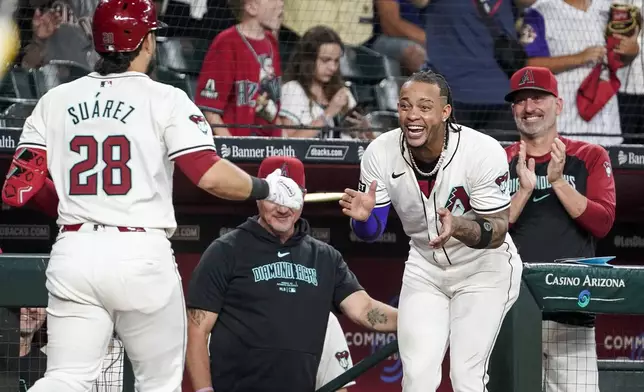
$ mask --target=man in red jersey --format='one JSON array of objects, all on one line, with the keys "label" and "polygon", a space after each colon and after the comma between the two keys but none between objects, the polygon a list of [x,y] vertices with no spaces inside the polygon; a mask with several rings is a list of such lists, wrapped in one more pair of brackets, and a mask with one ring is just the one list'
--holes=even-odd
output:
[{"label": "man in red jersey", "polygon": [[[281,69],[278,44],[271,31],[279,29],[283,7],[283,0],[233,0],[229,2],[238,16],[240,23],[222,32],[214,39],[204,59],[197,86],[196,104],[205,114],[210,125],[230,124],[275,125],[278,121],[277,114],[279,110]],[[282,130],[278,128],[259,129],[215,126],[214,131],[215,135],[224,136],[282,136]]]},{"label": "man in red jersey", "polygon": [[[558,94],[557,80],[549,69],[538,67],[524,67],[511,77],[511,91],[505,98],[511,104],[521,141],[506,148],[510,170],[510,192],[512,196],[510,211],[510,233],[524,262],[550,262],[561,258],[594,257],[597,239],[607,236],[614,222],[616,201],[614,179],[607,151],[599,145],[567,139],[558,135],[557,118],[565,104]],[[595,335],[595,316],[587,313],[543,313],[543,367],[545,392],[598,392],[598,374]]]}]

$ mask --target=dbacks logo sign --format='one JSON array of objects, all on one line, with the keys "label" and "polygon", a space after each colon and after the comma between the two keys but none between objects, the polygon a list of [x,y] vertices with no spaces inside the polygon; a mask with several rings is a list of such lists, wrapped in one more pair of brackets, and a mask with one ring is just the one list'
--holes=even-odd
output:
[{"label": "dbacks logo sign", "polygon": [[470,200],[469,196],[465,190],[463,186],[457,186],[452,188],[445,207],[447,209],[455,216],[460,216],[471,210]]}]

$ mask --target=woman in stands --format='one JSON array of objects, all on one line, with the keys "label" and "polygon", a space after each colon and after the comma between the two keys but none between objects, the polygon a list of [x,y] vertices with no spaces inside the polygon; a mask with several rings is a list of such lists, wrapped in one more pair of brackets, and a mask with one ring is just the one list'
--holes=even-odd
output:
[{"label": "woman in stands", "polygon": [[339,62],[343,52],[343,44],[337,33],[328,27],[317,26],[308,30],[299,41],[292,54],[286,68],[281,94],[280,116],[283,124],[309,126],[313,129],[285,130],[288,137],[316,138],[371,139],[375,136],[370,132],[342,130],[318,131],[319,127],[369,128],[369,124],[356,107],[356,100],[346,86],[339,71]]}]

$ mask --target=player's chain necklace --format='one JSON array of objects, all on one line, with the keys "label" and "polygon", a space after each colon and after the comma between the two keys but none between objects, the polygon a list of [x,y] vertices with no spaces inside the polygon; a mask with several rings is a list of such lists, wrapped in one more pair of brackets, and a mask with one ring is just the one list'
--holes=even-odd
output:
[{"label": "player's chain necklace", "polygon": [[449,130],[445,128],[445,133],[444,137],[443,146],[439,158],[434,167],[432,171],[428,173],[420,170],[416,162],[411,149],[409,149],[410,160],[414,169],[419,173],[424,176],[431,177],[435,175],[441,167],[446,155],[447,149],[448,138],[448,134]]}]

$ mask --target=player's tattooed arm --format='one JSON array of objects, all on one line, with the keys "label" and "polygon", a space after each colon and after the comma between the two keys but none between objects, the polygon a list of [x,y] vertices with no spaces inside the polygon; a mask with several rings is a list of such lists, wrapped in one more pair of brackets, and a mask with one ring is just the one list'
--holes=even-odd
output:
[{"label": "player's tattooed arm", "polygon": [[493,249],[499,247],[504,243],[509,226],[509,221],[510,208],[493,214],[477,215],[476,219],[472,220],[461,217],[453,217],[454,230],[452,236],[460,241],[468,247]]},{"label": "player's tattooed arm", "polygon": [[369,329],[381,332],[393,332],[397,330],[397,309],[374,299],[369,296],[363,289],[350,295],[340,303],[340,307],[343,313],[355,323],[363,326]]}]

